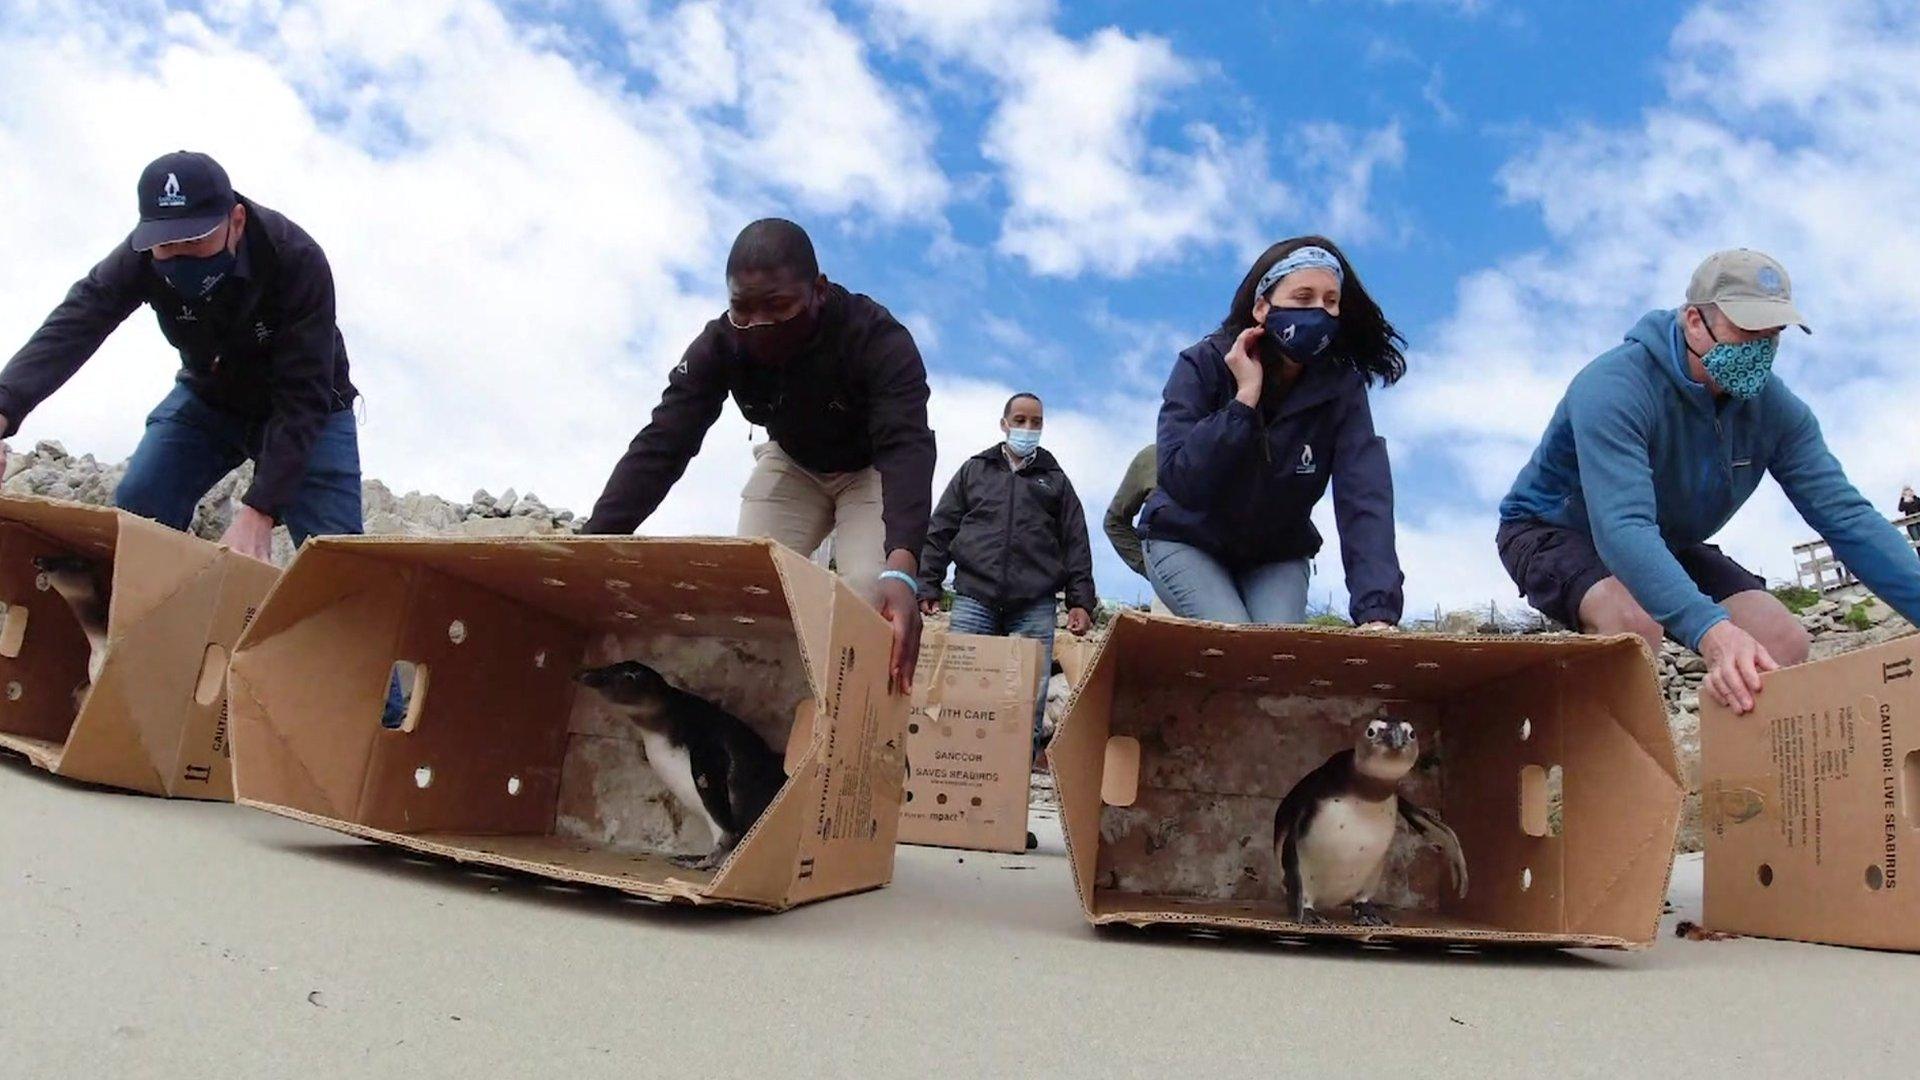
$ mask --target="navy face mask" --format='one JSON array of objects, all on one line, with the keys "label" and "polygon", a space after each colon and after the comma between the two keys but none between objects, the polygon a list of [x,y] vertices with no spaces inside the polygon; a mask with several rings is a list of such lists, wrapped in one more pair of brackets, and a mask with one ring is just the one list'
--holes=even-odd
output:
[{"label": "navy face mask", "polygon": [[236,263],[236,254],[224,249],[212,255],[200,257],[177,256],[167,259],[152,259],[155,271],[176,291],[189,301],[205,301],[231,273]]},{"label": "navy face mask", "polygon": [[1284,357],[1301,364],[1311,363],[1329,353],[1339,329],[1338,317],[1321,308],[1290,308],[1272,307],[1264,322],[1265,333],[1261,339],[1263,348],[1271,359]]}]

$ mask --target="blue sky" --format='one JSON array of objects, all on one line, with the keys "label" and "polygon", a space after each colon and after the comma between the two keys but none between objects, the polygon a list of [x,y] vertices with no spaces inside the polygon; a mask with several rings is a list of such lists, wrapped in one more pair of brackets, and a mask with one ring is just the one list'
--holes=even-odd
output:
[{"label": "blue sky", "polygon": [[[244,191],[309,227],[333,259],[355,378],[370,399],[362,449],[368,476],[453,496],[510,485],[582,511],[657,396],[668,366],[721,301],[720,260],[740,224],[775,213],[809,226],[829,276],[890,306],[919,337],[932,374],[941,476],[994,438],[999,401],[1017,386],[1049,401],[1048,441],[1081,489],[1094,527],[1128,457],[1151,436],[1159,386],[1175,354],[1213,326],[1254,253],[1274,240],[1310,230],[1334,235],[1410,343],[1410,376],[1374,402],[1393,455],[1411,610],[1514,602],[1492,553],[1493,509],[1571,375],[1650,307],[1674,304],[1694,263],[1718,246],[1753,245],[1785,259],[1819,334],[1784,353],[1780,370],[1820,411],[1841,458],[1873,499],[1888,504],[1920,450],[1901,404],[1920,390],[1904,344],[1920,326],[1920,229],[1904,210],[1920,199],[1920,6],[1910,0],[1705,0],[1584,5],[1491,0],[1296,0],[1259,4],[1022,0],[229,0],[182,6],[139,0],[0,0],[0,185],[38,213],[0,213],[0,243],[37,256],[0,265],[0,338],[23,339],[70,282],[126,230],[139,165],[176,145],[215,152]],[[139,316],[23,432],[114,458],[128,452],[171,364]],[[748,465],[745,425],[731,409],[648,532],[728,532]],[[1722,538],[1737,556],[1775,579],[1790,576],[1789,547],[1807,532],[1770,486]],[[1326,507],[1314,600],[1343,604],[1337,548]],[[1095,538],[1103,594],[1133,600],[1147,589]]]}]

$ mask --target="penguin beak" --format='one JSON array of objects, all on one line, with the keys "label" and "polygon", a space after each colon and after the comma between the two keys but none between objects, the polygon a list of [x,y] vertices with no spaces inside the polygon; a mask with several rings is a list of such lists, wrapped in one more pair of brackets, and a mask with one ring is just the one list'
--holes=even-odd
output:
[{"label": "penguin beak", "polygon": [[597,688],[606,684],[607,680],[607,674],[604,669],[583,669],[576,672],[573,677],[574,681],[585,686]]},{"label": "penguin beak", "polygon": [[1405,729],[1397,725],[1388,726],[1385,736],[1386,743],[1389,748],[1396,751],[1405,749],[1411,741],[1410,733]]}]

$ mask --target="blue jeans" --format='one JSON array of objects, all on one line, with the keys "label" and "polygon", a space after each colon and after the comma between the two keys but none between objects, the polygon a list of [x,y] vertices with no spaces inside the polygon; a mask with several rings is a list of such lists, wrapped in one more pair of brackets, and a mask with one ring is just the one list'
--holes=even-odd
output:
[{"label": "blue jeans", "polygon": [[1237,572],[1228,569],[1206,552],[1193,546],[1165,540],[1146,540],[1143,545],[1148,575],[1157,596],[1178,617],[1234,624],[1286,625],[1304,623],[1311,563],[1305,559],[1272,563]]},{"label": "blue jeans", "polygon": [[[117,507],[185,532],[190,526],[196,506],[214,484],[258,451],[260,425],[209,405],[184,385],[177,385],[147,417],[145,431],[114,497]],[[360,535],[363,531],[360,467],[355,416],[350,408],[331,413],[309,453],[307,476],[282,518],[296,546],[315,535]],[[382,723],[398,728],[405,714],[398,678],[391,680]]]},{"label": "blue jeans", "polygon": [[950,614],[950,628],[953,632],[989,636],[1018,636],[1040,642],[1042,655],[1032,732],[1036,751],[1039,745],[1046,704],[1045,691],[1050,679],[1057,614],[1057,603],[1053,596],[999,610],[964,595],[956,595]]}]

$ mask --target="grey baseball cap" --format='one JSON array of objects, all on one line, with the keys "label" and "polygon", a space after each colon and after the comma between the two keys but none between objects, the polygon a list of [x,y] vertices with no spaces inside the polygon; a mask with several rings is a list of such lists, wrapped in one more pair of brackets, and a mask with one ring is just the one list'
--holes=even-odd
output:
[{"label": "grey baseball cap", "polygon": [[1708,257],[1693,274],[1686,293],[1687,304],[1713,304],[1736,326],[1749,331],[1768,331],[1795,324],[1810,334],[1810,329],[1792,301],[1791,282],[1786,270],[1778,261],[1763,253],[1742,248],[1718,252]]}]

